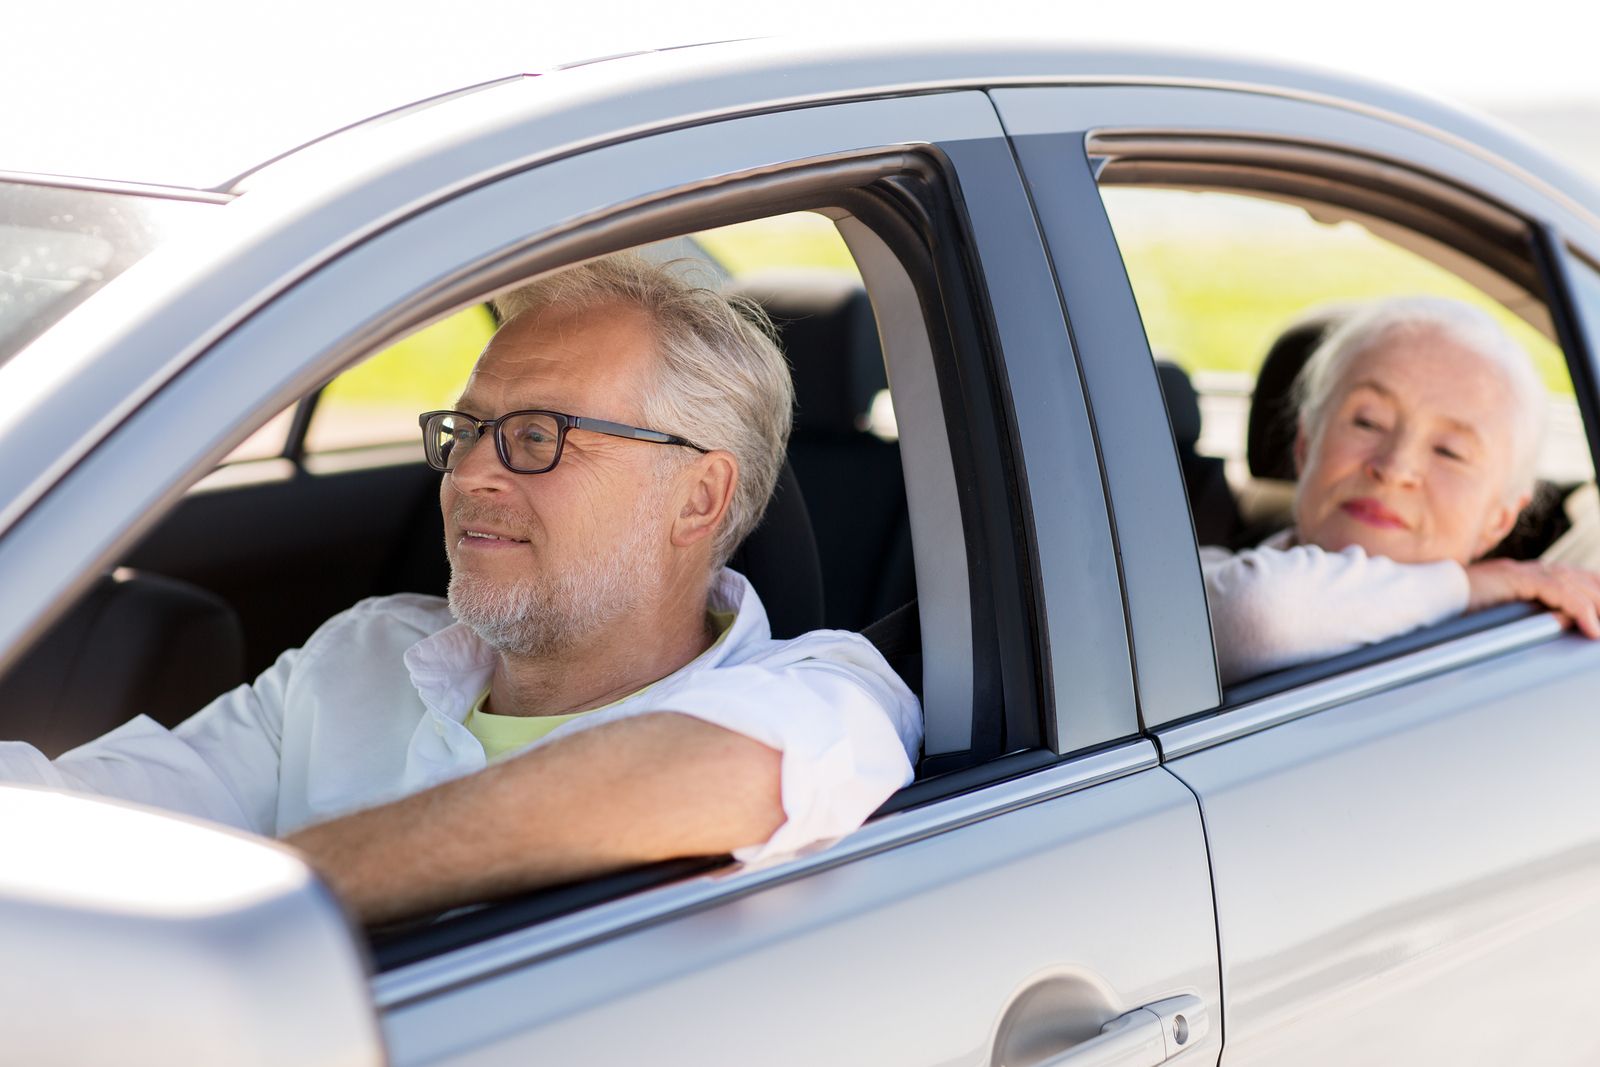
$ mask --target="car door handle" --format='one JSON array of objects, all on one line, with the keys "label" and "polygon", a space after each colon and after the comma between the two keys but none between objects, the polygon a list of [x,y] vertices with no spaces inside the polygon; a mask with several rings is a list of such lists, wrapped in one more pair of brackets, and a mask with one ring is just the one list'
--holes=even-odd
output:
[{"label": "car door handle", "polygon": [[1200,997],[1184,995],[1152,1003],[1106,1022],[1098,1035],[1040,1063],[1037,1067],[1155,1067],[1200,1042],[1209,1030],[1209,1019]]}]

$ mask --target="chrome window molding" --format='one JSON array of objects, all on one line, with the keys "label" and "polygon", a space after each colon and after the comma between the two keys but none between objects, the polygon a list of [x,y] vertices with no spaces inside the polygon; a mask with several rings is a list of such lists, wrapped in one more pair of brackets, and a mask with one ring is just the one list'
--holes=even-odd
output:
[{"label": "chrome window molding", "polygon": [[236,199],[235,194],[182,187],[58,175],[0,170],[0,182],[36,185],[129,195],[145,196],[217,204],[227,204]]},{"label": "chrome window molding", "polygon": [[713,906],[767,887],[828,870],[839,865],[1053,799],[1158,765],[1155,747],[1146,739],[1138,739],[1016,778],[879,819],[827,848],[772,866],[750,868],[739,865],[645,891],[484,942],[473,944],[375,976],[373,998],[379,1010],[392,1010],[424,998],[681,915]]},{"label": "chrome window molding", "polygon": [[1328,708],[1414,682],[1475,662],[1554,640],[1563,632],[1563,625],[1555,614],[1548,612],[1464,637],[1338,676],[1311,683],[1205,717],[1154,731],[1164,761],[1172,760],[1303,717]]}]

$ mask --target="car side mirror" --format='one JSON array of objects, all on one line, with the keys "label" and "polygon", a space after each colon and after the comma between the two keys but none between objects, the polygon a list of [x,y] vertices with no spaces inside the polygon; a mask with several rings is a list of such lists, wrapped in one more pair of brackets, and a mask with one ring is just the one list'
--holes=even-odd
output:
[{"label": "car side mirror", "polygon": [[7,1062],[42,1064],[113,1062],[123,1064],[383,1064],[385,1057],[368,985],[366,963],[349,922],[333,897],[293,853],[260,838],[130,805],[29,787],[0,786],[0,998]]}]

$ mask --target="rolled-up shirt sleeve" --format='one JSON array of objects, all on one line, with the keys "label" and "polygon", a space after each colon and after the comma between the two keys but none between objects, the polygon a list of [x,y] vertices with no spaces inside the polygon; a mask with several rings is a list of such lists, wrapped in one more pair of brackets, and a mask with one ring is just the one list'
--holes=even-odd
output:
[{"label": "rolled-up shirt sleeve", "polygon": [[856,635],[823,631],[831,639],[821,648],[813,634],[757,660],[696,675],[651,694],[649,707],[601,711],[574,721],[550,737],[651,711],[683,713],[759,742],[781,753],[781,798],[786,820],[767,841],[734,851],[736,859],[756,864],[842,837],[858,828],[893,793],[910,782],[922,737],[922,719],[917,699],[869,643]]}]

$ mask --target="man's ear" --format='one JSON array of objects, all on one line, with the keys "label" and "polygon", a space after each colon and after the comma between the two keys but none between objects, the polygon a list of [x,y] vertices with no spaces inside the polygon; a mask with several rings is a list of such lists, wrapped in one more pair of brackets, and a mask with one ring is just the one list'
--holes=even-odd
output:
[{"label": "man's ear", "polygon": [[1297,478],[1303,473],[1309,447],[1309,438],[1304,418],[1300,416],[1297,420],[1297,431],[1293,449],[1294,466]]},{"label": "man's ear", "polygon": [[716,450],[698,457],[679,477],[678,491],[674,496],[676,511],[671,530],[671,543],[677,547],[687,547],[712,537],[720,528],[731,502],[739,475],[737,459],[728,451]]}]

